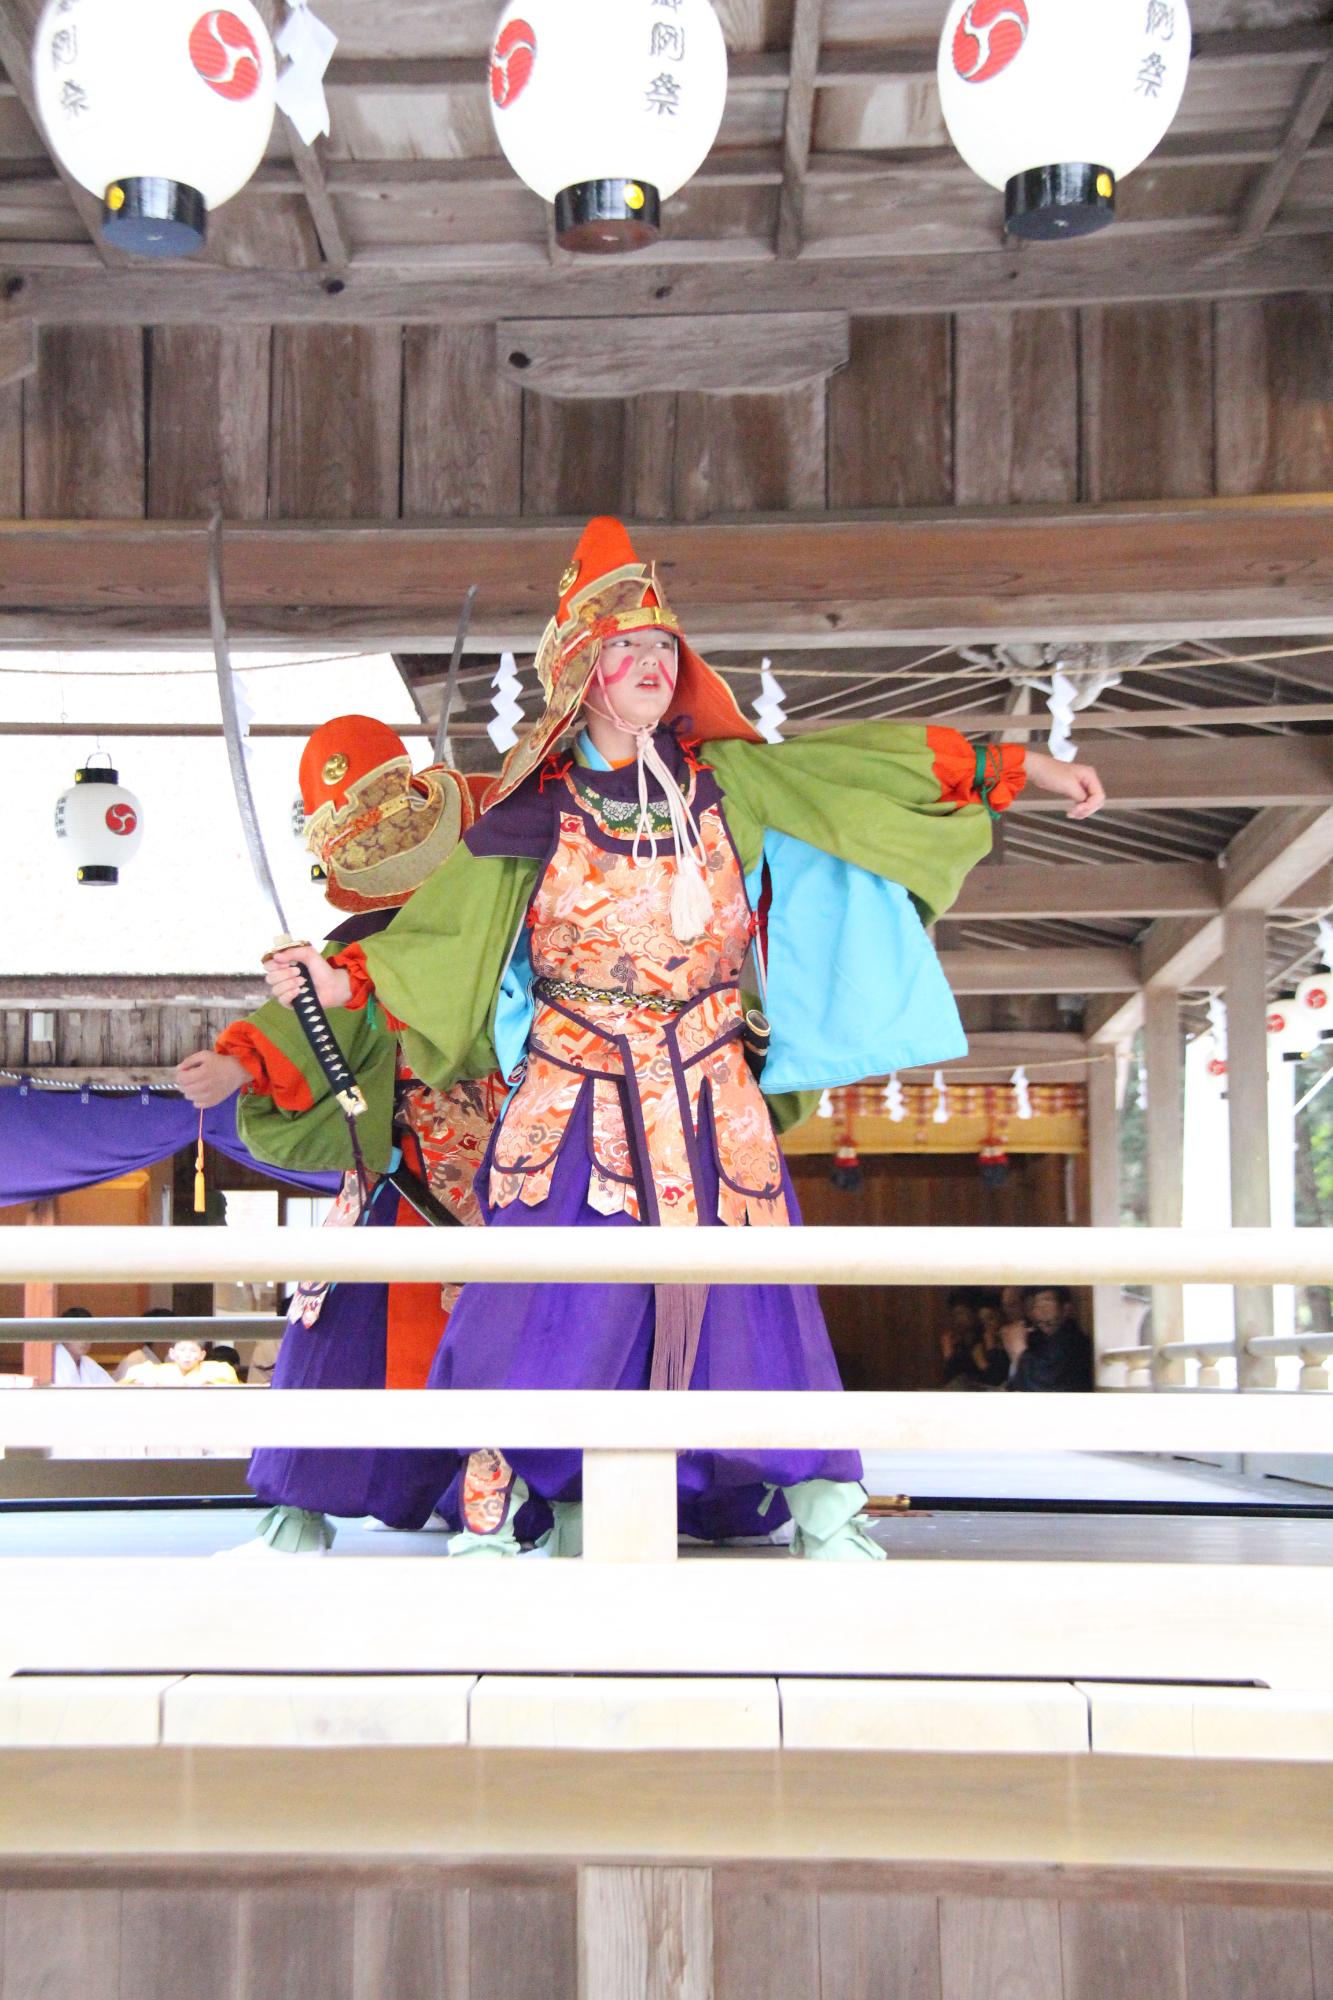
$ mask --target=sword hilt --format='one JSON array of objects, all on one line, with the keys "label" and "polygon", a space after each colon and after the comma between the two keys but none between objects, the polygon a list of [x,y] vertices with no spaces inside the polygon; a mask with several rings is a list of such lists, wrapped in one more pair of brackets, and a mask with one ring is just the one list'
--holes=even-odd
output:
[{"label": "sword hilt", "polygon": [[[299,965],[294,968],[298,973],[302,987],[293,1001],[293,1009],[329,1088],[347,1116],[352,1119],[360,1117],[367,1109],[366,1099],[334,1035],[323,1006],[316,993],[308,967]],[[285,936],[274,943],[273,952],[297,946],[300,941]]]}]

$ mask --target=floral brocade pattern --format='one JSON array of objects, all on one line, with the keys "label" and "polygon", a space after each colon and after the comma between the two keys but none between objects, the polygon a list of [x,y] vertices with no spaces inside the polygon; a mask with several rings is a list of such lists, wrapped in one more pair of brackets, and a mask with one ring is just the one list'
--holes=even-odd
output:
[{"label": "floral brocade pattern", "polygon": [[593,1093],[588,1199],[594,1211],[680,1226],[700,1222],[695,1170],[704,1129],[704,1094],[707,1089],[720,1183],[718,1220],[726,1224],[783,1224],[788,1218],[777,1145],[766,1104],[743,1058],[738,981],[751,937],[751,916],[739,865],[717,806],[700,814],[713,916],[701,937],[683,944],[670,926],[670,903],[677,865],[673,849],[634,862],[629,827],[613,826],[568,779],[575,806],[562,812],[557,847],[535,894],[529,917],[534,969],[540,979],[578,984],[585,998],[538,1000],[525,1075],[504,1117],[492,1162],[488,1195],[493,1206],[538,1205],[549,1196],[557,1161],[584,1091]]},{"label": "floral brocade pattern", "polygon": [[461,1081],[442,1091],[428,1087],[405,1068],[400,1069],[397,1122],[417,1137],[428,1185],[437,1200],[467,1226],[481,1226],[483,1218],[474,1188],[474,1178],[483,1161],[506,1092],[498,1074],[479,1081]]}]

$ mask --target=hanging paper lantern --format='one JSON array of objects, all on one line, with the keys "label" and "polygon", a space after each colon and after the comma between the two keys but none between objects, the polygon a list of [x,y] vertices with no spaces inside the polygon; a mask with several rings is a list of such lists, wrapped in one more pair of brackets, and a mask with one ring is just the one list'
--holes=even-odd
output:
[{"label": "hanging paper lantern", "polygon": [[859,1153],[852,1137],[850,1132],[835,1144],[830,1177],[833,1186],[841,1192],[855,1192],[862,1185],[863,1177]]},{"label": "hanging paper lantern", "polygon": [[1009,1156],[1003,1144],[995,1137],[991,1137],[980,1148],[978,1159],[979,1174],[983,1184],[989,1188],[999,1188],[1006,1183],[1010,1175],[1011,1165]]},{"label": "hanging paper lantern", "polygon": [[1320,1038],[1319,1018],[1299,1005],[1295,995],[1286,995],[1270,1003],[1266,1018],[1267,1029],[1270,1041],[1285,1060],[1298,1060],[1316,1046]]},{"label": "hanging paper lantern", "polygon": [[264,155],[274,119],[275,60],[271,39],[252,0],[233,0],[226,8],[202,8],[198,0],[47,0],[34,40],[33,72],[38,108],[52,150],[74,179],[104,202],[103,236],[119,248],[151,257],[188,255],[204,244],[208,212],[226,202],[247,183]]},{"label": "hanging paper lantern", "polygon": [[975,174],[1005,194],[1006,229],[1017,235],[1047,239],[1090,233],[1114,220],[1116,183],[1149,156],[1169,128],[1182,98],[1190,60],[1191,28],[1186,0],[952,0],[941,35],[937,69],[942,108],[954,145]]},{"label": "hanging paper lantern", "polygon": [[1295,996],[1296,1004],[1310,1016],[1320,1034],[1333,1033],[1333,974],[1325,969],[1307,977],[1298,984]]},{"label": "hanging paper lantern", "polygon": [[70,843],[79,883],[90,886],[113,885],[119,881],[119,869],[137,853],[142,837],[142,809],[136,797],[122,786],[106,752],[93,753],[106,759],[105,767],[94,764],[92,755],[76,772],[74,787],[64,793],[56,805],[55,828],[57,838]]},{"label": "hanging paper lantern", "polygon": [[500,146],[519,177],[555,208],[556,241],[571,251],[617,253],[644,247],[660,234],[661,204],[687,182],[704,162],[720,128],[726,98],[727,58],[722,31],[710,0],[510,0],[499,19],[490,58],[490,107]]}]

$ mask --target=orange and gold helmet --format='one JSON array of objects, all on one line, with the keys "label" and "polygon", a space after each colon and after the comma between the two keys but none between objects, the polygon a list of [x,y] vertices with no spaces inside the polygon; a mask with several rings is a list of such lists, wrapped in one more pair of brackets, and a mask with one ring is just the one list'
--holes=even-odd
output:
[{"label": "orange and gold helmet", "polygon": [[409,753],[401,738],[383,723],[360,714],[335,717],[311,735],[300,761],[300,786],[306,813],[306,842],[327,878],[326,899],[338,909],[355,913],[399,907],[449,855],[480,813],[481,800],[496,782],[490,775],[468,777],[447,766],[433,766],[414,776]]},{"label": "orange and gold helmet", "polygon": [[725,680],[690,647],[676,613],[671,609],[655,565],[640,563],[625,526],[612,516],[590,519],[559,585],[558,610],[542,638],[534,664],[547,699],[547,708],[507,757],[495,789],[495,800],[505,797],[540,765],[578,715],[597,664],[603,640],[616,634],[653,627],[674,633],[678,643],[678,679],[666,722],[686,716],[693,736],[704,742],[727,738],[761,742],[759,732],[746,720]]}]

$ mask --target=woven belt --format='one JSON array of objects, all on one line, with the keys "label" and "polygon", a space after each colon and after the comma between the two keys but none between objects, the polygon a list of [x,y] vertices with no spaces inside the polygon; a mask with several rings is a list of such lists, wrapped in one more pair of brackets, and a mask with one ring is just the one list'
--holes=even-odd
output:
[{"label": "woven belt", "polygon": [[534,983],[534,992],[541,1000],[570,1003],[574,1005],[615,1007],[630,1011],[646,1010],[664,1015],[670,1015],[683,1012],[695,1004],[693,999],[677,1000],[659,996],[637,994],[626,989],[604,989],[577,982],[540,977]]}]

